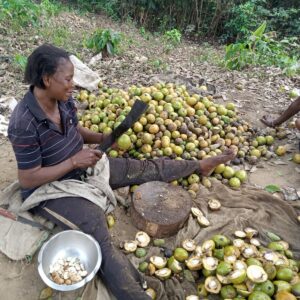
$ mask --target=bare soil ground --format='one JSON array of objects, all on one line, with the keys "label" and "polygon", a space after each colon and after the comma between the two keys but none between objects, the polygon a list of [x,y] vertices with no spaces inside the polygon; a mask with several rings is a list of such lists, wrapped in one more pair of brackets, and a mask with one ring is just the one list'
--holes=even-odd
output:
[{"label": "bare soil ground", "polygon": [[[277,113],[290,104],[286,91],[280,87],[299,87],[299,78],[287,78],[280,75],[277,69],[267,69],[253,68],[245,72],[228,72],[214,63],[222,52],[207,45],[201,45],[188,42],[182,43],[179,47],[167,54],[162,51],[160,38],[152,35],[146,40],[132,24],[122,24],[114,23],[103,16],[79,16],[72,13],[64,13],[51,22],[55,22],[56,26],[63,25],[72,29],[73,33],[67,36],[67,40],[74,41],[68,46],[87,63],[93,54],[80,46],[80,40],[85,32],[93,30],[98,26],[122,31],[128,39],[122,55],[98,63],[94,68],[102,77],[105,83],[111,86],[126,87],[136,83],[146,84],[153,74],[171,72],[176,75],[181,75],[198,85],[203,78],[207,82],[215,85],[219,96],[216,101],[232,101],[236,103],[242,116],[257,128],[264,128],[258,119],[265,113]],[[37,273],[36,255],[30,265],[23,261],[19,262],[12,261],[0,253],[0,298],[7,300],[30,300],[39,299],[40,293],[45,286]],[[269,184],[276,184],[283,188],[287,186],[300,188],[300,176],[295,170],[296,164],[290,161],[291,156],[298,146],[298,139],[277,141],[281,144],[290,143],[292,151],[280,159],[287,164],[279,165],[275,164],[276,159],[259,164],[254,172],[250,174],[249,183],[264,187]],[[50,32],[48,37],[46,30],[37,37],[24,32],[14,36],[10,34],[0,34],[0,54],[4,56],[21,51],[26,54],[37,45],[45,41],[51,41]],[[22,76],[18,69],[8,62],[1,62],[0,71],[5,70],[0,75],[0,96],[5,95],[15,96],[19,100],[27,88],[22,82]],[[17,172],[15,158],[10,144],[6,137],[0,137],[0,190],[17,179]],[[133,237],[136,231],[126,211],[120,207],[114,212],[116,223],[112,230],[112,237],[117,246],[121,240]],[[74,300],[78,297],[77,293],[54,293],[52,299],[59,299]],[[159,56],[161,63],[159,69],[155,63]],[[145,56],[148,60],[141,62],[140,56]],[[77,39],[75,44],[74,37]]]}]

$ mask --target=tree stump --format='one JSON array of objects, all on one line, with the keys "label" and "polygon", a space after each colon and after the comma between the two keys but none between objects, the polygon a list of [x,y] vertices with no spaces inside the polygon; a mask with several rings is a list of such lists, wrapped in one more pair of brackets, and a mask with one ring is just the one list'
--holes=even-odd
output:
[{"label": "tree stump", "polygon": [[190,194],[182,188],[168,183],[157,181],[153,181],[140,185],[135,191],[133,195],[131,210],[131,218],[134,225],[140,230],[144,231],[153,237],[168,237],[176,234],[186,221],[189,215],[192,203]]}]

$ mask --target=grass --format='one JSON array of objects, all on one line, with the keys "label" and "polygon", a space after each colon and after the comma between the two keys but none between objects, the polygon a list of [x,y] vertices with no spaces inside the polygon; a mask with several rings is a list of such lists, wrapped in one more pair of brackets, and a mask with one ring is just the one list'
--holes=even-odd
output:
[{"label": "grass", "polygon": [[213,47],[207,43],[204,43],[199,50],[199,53],[191,60],[198,62],[207,62],[210,64],[215,65],[220,67],[224,67],[223,58],[223,54],[222,52],[217,50]]}]

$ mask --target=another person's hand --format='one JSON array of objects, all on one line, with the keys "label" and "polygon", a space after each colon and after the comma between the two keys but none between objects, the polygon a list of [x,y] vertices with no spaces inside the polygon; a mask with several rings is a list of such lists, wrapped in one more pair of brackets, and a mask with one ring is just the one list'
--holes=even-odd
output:
[{"label": "another person's hand", "polygon": [[265,115],[259,120],[267,126],[270,127],[274,127],[278,124],[275,124],[275,119],[273,118],[269,115]]},{"label": "another person's hand", "polygon": [[93,149],[84,149],[80,151],[72,157],[71,156],[71,161],[73,165],[74,169],[77,168],[84,168],[93,167],[101,158],[103,153],[99,150]]}]

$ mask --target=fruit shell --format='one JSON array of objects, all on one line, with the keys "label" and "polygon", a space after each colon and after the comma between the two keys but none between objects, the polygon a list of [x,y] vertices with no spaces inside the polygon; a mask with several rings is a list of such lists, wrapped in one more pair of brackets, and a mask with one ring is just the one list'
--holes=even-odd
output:
[{"label": "fruit shell", "polygon": [[161,268],[163,269],[160,269],[156,271],[154,272],[156,273],[154,273],[156,277],[157,277],[161,280],[168,280],[166,279],[170,278],[171,274],[172,273],[170,269],[166,268]]}]

